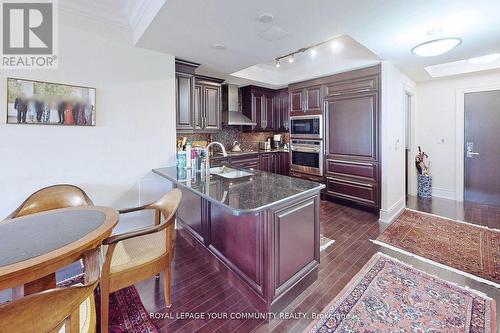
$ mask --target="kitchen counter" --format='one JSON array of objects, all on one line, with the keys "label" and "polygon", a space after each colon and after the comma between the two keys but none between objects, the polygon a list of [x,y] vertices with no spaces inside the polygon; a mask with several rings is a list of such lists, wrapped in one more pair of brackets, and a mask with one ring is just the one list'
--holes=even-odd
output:
[{"label": "kitchen counter", "polygon": [[320,230],[319,223],[320,189],[325,188],[323,184],[257,170],[242,169],[253,174],[243,178],[228,180],[217,175],[203,176],[196,172],[194,176],[185,170],[178,171],[176,167],[166,167],[152,170],[157,174],[169,180],[182,191],[182,200],[177,212],[176,221],[179,235],[198,248],[206,257],[209,263],[226,276],[228,281],[262,313],[277,312],[283,309],[317,279],[320,256]]},{"label": "kitchen counter", "polygon": [[285,150],[282,148],[277,148],[279,149],[263,150],[245,151],[235,152],[231,151],[227,151],[227,157],[225,157],[220,153],[214,155],[210,157],[210,159],[217,160],[221,159],[225,159],[233,157],[246,156],[256,156],[261,154],[272,153],[288,153],[289,151],[290,150]]},{"label": "kitchen counter", "polygon": [[179,170],[175,167],[166,167],[164,168],[153,169],[153,172],[202,197],[229,210],[235,215],[258,212],[283,203],[301,196],[305,196],[319,192],[326,185],[306,180],[284,176],[272,173],[255,170],[251,170],[252,176],[235,179],[226,179],[216,175],[212,175],[203,178],[199,172],[193,176],[189,171],[183,170]]}]

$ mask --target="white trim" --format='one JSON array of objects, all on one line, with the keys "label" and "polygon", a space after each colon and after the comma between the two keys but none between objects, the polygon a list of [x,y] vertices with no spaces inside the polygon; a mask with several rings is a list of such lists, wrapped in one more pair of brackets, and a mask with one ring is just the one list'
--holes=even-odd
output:
[{"label": "white trim", "polygon": [[464,95],[467,93],[487,91],[500,90],[500,84],[496,84],[494,85],[482,86],[467,88],[460,88],[456,90],[456,122],[455,126],[456,132],[455,161],[455,200],[460,201],[464,201],[464,118]]},{"label": "white trim", "polygon": [[131,28],[133,36],[133,44],[136,45],[144,33],[150,25],[160,10],[166,2],[166,0],[128,0],[125,5],[123,10],[127,17],[129,21]]},{"label": "white trim", "polygon": [[378,245],[403,254],[412,257],[439,267],[453,272],[466,277],[477,281],[494,287],[500,289],[500,284],[493,282],[471,274],[466,272],[461,271],[457,269],[426,258],[412,253],[396,247],[377,240],[369,240]]},{"label": "white trim", "polygon": [[432,196],[434,197],[438,197],[447,199],[454,200],[456,199],[456,195],[455,191],[450,190],[441,188],[433,187],[432,188]]},{"label": "white trim", "polygon": [[335,243],[335,240],[330,239],[328,242],[321,246],[320,247],[320,252],[324,251],[326,249],[331,245]]},{"label": "white trim", "polygon": [[[403,90],[404,106],[406,106],[406,94],[409,94],[411,96],[410,117],[410,153],[408,163],[405,167],[413,166],[414,157],[418,149],[417,148],[415,135],[416,113],[416,88],[405,83],[403,85]],[[417,194],[417,172],[415,167],[409,168],[409,169],[408,178],[409,176],[409,192],[412,196]],[[406,139],[406,124],[404,124],[404,134],[403,141],[407,140]],[[404,111],[405,115],[403,120],[406,121],[406,107]],[[404,191],[406,196],[405,189]]]},{"label": "white trim", "polygon": [[391,224],[399,215],[401,215],[405,208],[405,198],[404,200],[403,198],[399,200],[394,204],[387,210],[381,209],[380,211],[379,222]]}]

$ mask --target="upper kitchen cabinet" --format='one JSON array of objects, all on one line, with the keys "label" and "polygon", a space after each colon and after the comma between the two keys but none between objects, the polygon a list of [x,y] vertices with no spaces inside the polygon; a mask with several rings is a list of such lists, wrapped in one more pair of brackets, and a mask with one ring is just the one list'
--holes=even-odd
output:
[{"label": "upper kitchen cabinet", "polygon": [[221,130],[221,86],[222,80],[204,77],[196,77],[195,81],[195,85],[200,91],[198,96],[202,99],[198,104],[200,109],[196,112],[201,121],[201,130],[207,132]]},{"label": "upper kitchen cabinet", "polygon": [[193,130],[195,121],[193,112],[194,108],[193,103],[194,76],[189,74],[181,73],[176,73],[176,126],[177,130]]},{"label": "upper kitchen cabinet", "polygon": [[243,129],[246,131],[276,131],[277,117],[275,113],[275,102],[274,97],[275,93],[273,90],[256,86],[246,86],[241,88],[242,104],[242,113],[257,124],[254,126],[247,126]]},{"label": "upper kitchen cabinet", "polygon": [[288,132],[289,128],[290,120],[290,113],[288,105],[288,89],[282,89],[277,92],[274,97],[274,103],[273,105],[275,109],[274,113],[275,119],[275,130],[283,132]]},{"label": "upper kitchen cabinet", "polygon": [[176,59],[176,128],[178,132],[183,133],[206,132],[213,132],[221,130],[221,84],[223,80],[214,78],[196,75],[194,70],[200,65],[195,63],[182,60]]},{"label": "upper kitchen cabinet", "polygon": [[322,114],[323,89],[323,85],[319,85],[304,87],[300,84],[298,85],[291,85],[289,94],[290,108],[291,115],[301,115],[305,113],[310,114]]}]

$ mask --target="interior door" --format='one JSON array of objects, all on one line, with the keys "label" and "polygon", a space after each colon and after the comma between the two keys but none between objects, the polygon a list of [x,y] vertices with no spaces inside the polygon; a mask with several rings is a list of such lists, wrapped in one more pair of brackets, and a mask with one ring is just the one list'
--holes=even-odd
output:
[{"label": "interior door", "polygon": [[465,94],[464,107],[465,126],[464,159],[464,183],[465,189],[464,198],[465,200],[493,206],[500,206],[500,122],[500,90],[490,91],[468,93]]}]

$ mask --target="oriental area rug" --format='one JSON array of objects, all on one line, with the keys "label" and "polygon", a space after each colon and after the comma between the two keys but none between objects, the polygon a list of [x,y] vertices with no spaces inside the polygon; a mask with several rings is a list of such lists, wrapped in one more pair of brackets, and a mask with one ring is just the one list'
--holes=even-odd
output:
[{"label": "oriental area rug", "polygon": [[[137,290],[134,286],[130,286],[110,294],[109,301],[109,333],[158,333],[158,332],[151,320],[147,311],[141,301]],[[83,282],[83,274],[76,276],[58,283],[58,287],[65,287]],[[96,308],[97,320],[97,332],[100,332],[100,301],[99,286],[94,292]]]},{"label": "oriental area rug", "polygon": [[418,270],[380,253],[376,253],[370,260],[327,307],[323,312],[320,320],[311,324],[306,331],[312,333],[341,332],[401,332],[496,333],[496,318],[495,301],[481,293],[457,286]]},{"label": "oriental area rug", "polygon": [[500,231],[438,216],[406,209],[384,232],[374,242],[401,252],[418,257],[482,282],[500,288]]}]

